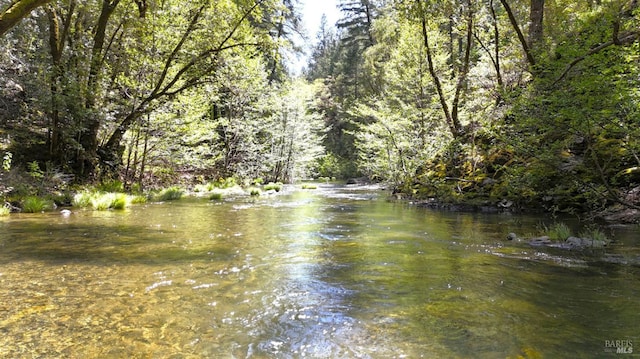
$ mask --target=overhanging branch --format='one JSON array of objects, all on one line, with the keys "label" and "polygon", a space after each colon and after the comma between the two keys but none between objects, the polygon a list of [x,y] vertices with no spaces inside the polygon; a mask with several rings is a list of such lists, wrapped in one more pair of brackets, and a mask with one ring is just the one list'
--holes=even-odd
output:
[{"label": "overhanging branch", "polygon": [[553,85],[554,85],[563,80],[573,67],[590,56],[595,54],[613,45],[624,46],[632,43],[640,37],[640,31],[636,31],[632,32],[628,32],[615,39],[601,44],[591,49],[585,54],[575,59],[568,64],[565,69],[559,77],[554,81]]}]

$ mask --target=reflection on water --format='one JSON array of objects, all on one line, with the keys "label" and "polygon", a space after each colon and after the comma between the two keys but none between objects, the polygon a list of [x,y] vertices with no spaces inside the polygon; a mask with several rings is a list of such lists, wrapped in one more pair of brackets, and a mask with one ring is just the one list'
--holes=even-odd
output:
[{"label": "reflection on water", "polygon": [[[528,217],[435,212],[385,200],[384,193],[368,189],[324,186],[315,191],[293,192],[283,195],[218,203],[199,200],[141,206],[122,212],[78,212],[67,218],[55,214],[19,215],[0,221],[0,357],[67,357],[71,358],[142,357],[330,358],[443,357],[599,357],[606,356],[605,340],[628,340],[640,344],[640,283],[638,266],[603,263],[591,255],[534,248],[503,242],[506,232],[532,233],[541,219]],[[635,257],[640,254],[637,230],[630,228],[616,230],[616,244],[606,251]]]}]

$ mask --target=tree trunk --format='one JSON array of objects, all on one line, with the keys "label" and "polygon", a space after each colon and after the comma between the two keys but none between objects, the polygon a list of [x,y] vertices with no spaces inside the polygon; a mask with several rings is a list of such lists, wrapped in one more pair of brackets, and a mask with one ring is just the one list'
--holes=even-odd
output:
[{"label": "tree trunk", "polygon": [[61,83],[65,73],[62,61],[62,56],[65,45],[71,26],[71,20],[75,7],[75,1],[70,1],[68,9],[66,19],[63,19],[63,26],[61,31],[60,26],[60,16],[53,6],[47,7],[47,13],[49,24],[49,38],[51,61],[52,66],[51,71],[51,82],[50,86],[51,98],[49,138],[49,156],[56,162],[63,164],[68,160],[64,145],[66,141],[64,137],[63,125],[60,118],[61,107],[60,98],[63,94],[64,89]]},{"label": "tree trunk", "polygon": [[471,1],[467,0],[467,26],[466,41],[463,62],[461,71],[459,75],[452,106],[452,121],[457,130],[457,133],[460,134],[461,126],[458,114],[459,114],[459,104],[464,88],[465,87],[470,66],[470,57],[473,39],[473,11]]},{"label": "tree trunk", "polygon": [[429,72],[434,83],[446,122],[453,137],[458,138],[461,134],[462,127],[458,117],[458,107],[462,89],[465,83],[469,65],[471,44],[472,24],[471,8],[469,3],[466,4],[469,6],[469,17],[467,23],[467,43],[464,60],[463,67],[459,76],[455,96],[453,102],[453,110],[450,110],[439,75],[437,74],[433,60],[433,56],[428,34],[426,15],[423,7],[420,1],[416,0],[417,6],[419,7],[422,29],[423,42],[426,52]]},{"label": "tree trunk", "polygon": [[529,39],[528,44],[531,51],[535,53],[539,50],[539,46],[542,40],[543,34],[543,27],[544,5],[544,0],[531,0],[530,7],[530,16]]},{"label": "tree trunk", "polygon": [[82,132],[80,136],[80,143],[82,147],[81,158],[77,159],[80,166],[78,175],[86,177],[94,174],[98,160],[98,134],[101,122],[95,111],[96,102],[98,97],[98,82],[100,70],[104,63],[103,58],[103,52],[107,27],[109,20],[120,0],[104,0],[93,39],[93,43],[85,101],[85,107],[88,111],[87,118]]},{"label": "tree trunk", "polygon": [[19,23],[23,18],[27,16],[35,9],[50,2],[50,0],[13,0],[8,8],[3,11],[0,15],[0,37]]},{"label": "tree trunk", "polygon": [[429,42],[427,26],[425,15],[423,12],[421,1],[417,1],[421,11],[420,15],[422,28],[423,42],[426,52],[429,72],[435,85],[438,96],[445,118],[447,124],[452,135],[457,136],[457,130],[452,120],[440,79],[435,70],[431,48]]},{"label": "tree trunk", "polygon": [[50,7],[47,10],[49,25],[49,35],[50,51],[52,63],[50,91],[51,91],[51,102],[50,115],[51,121],[49,131],[49,153],[50,157],[57,161],[61,162],[61,137],[62,137],[60,125],[59,83],[63,75],[63,70],[60,62],[61,58],[61,53],[60,28],[58,19],[58,15],[54,8]]},{"label": "tree trunk", "polygon": [[500,96],[502,96],[502,92],[503,90],[504,84],[501,72],[500,59],[500,54],[499,31],[498,22],[494,6],[493,0],[490,0],[490,10],[492,17],[493,21],[494,39],[495,45],[494,52],[495,50],[494,57],[494,65],[496,72],[497,80],[500,92]]},{"label": "tree trunk", "polygon": [[514,14],[506,0],[500,0],[507,13],[509,19],[512,26],[516,32],[518,38],[525,54],[526,59],[532,69],[535,65],[535,60],[527,42],[521,29],[519,26]]}]

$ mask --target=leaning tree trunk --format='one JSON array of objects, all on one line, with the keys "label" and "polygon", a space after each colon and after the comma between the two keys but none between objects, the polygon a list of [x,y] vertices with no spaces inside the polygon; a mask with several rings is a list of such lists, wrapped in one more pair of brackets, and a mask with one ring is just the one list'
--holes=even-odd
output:
[{"label": "leaning tree trunk", "polygon": [[507,13],[508,17],[513,28],[516,33],[525,54],[525,57],[531,68],[535,66],[536,62],[534,58],[528,42],[527,42],[514,14],[511,8],[506,0],[500,0]]}]

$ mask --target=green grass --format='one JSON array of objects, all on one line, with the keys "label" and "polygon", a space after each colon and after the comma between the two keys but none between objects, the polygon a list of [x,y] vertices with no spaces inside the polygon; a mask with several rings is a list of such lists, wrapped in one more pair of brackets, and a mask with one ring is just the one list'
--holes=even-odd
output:
[{"label": "green grass", "polygon": [[124,192],[124,185],[122,181],[116,180],[108,180],[101,183],[101,184],[97,186],[97,190],[101,192]]},{"label": "green grass", "polygon": [[142,196],[129,196],[123,193],[115,193],[111,192],[107,193],[101,192],[92,192],[84,191],[76,194],[73,198],[72,204],[76,207],[85,208],[91,208],[99,211],[103,211],[111,209],[120,210],[127,208],[132,202],[142,203],[138,201],[146,201],[146,198]]},{"label": "green grass", "polygon": [[566,224],[561,222],[553,223],[549,228],[546,228],[546,232],[550,239],[555,240],[564,241],[572,235],[571,230]]},{"label": "green grass", "polygon": [[161,201],[168,201],[177,200],[181,199],[184,193],[184,191],[178,187],[174,186],[175,187],[170,187],[165,189],[159,193],[156,197],[156,200]]},{"label": "green grass", "polygon": [[609,242],[609,238],[607,236],[604,232],[597,228],[587,228],[587,229],[581,232],[580,235],[581,238],[592,239],[592,240],[601,241],[607,243]]},{"label": "green grass", "polygon": [[317,189],[317,185],[313,184],[303,184],[302,187],[302,189]]},{"label": "green grass", "polygon": [[75,194],[72,200],[72,205],[75,207],[83,208],[87,208],[92,206],[92,198],[93,194],[87,191],[83,191]]},{"label": "green grass", "polygon": [[93,209],[101,211],[112,209],[120,210],[124,209],[128,206],[130,202],[126,194],[118,193],[101,193],[93,196],[91,202]]},{"label": "green grass", "polygon": [[266,191],[274,190],[277,192],[279,192],[282,188],[283,184],[279,182],[277,183],[269,182],[268,184],[264,185],[263,189]]},{"label": "green grass", "polygon": [[119,210],[125,209],[129,204],[130,202],[128,197],[126,194],[118,193],[116,195],[115,193],[113,200],[112,200],[110,208],[114,209]]},{"label": "green grass", "polygon": [[248,190],[251,196],[260,196],[261,194],[261,192],[259,188],[254,187],[250,187]]},{"label": "green grass", "polygon": [[146,203],[148,199],[146,196],[142,195],[133,195],[135,196],[131,196],[130,199],[131,204],[142,204]]},{"label": "green grass", "polygon": [[209,197],[210,200],[222,200],[223,198],[223,193],[219,191],[216,191],[212,193],[211,194]]},{"label": "green grass", "polygon": [[22,211],[26,213],[37,213],[42,212],[51,208],[52,208],[51,202],[45,199],[38,197],[33,196],[29,196],[24,199],[22,205]]},{"label": "green grass", "polygon": [[2,206],[0,206],[0,217],[7,216],[9,216],[11,211],[10,208],[4,205]]}]

